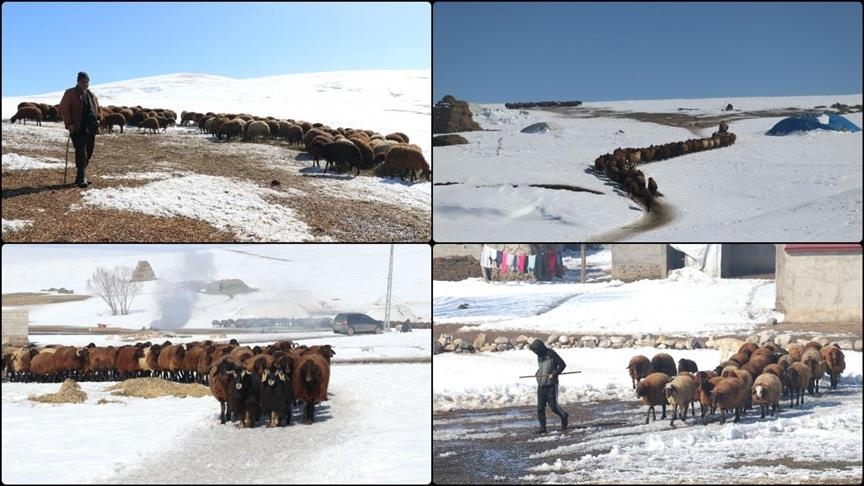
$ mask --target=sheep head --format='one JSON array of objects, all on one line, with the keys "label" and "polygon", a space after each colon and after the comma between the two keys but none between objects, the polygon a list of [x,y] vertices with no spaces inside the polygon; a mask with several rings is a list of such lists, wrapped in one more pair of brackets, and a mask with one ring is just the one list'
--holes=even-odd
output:
[{"label": "sheep head", "polygon": [[753,397],[761,399],[765,398],[765,395],[766,391],[765,387],[761,385],[758,385],[753,389],[752,393]]}]

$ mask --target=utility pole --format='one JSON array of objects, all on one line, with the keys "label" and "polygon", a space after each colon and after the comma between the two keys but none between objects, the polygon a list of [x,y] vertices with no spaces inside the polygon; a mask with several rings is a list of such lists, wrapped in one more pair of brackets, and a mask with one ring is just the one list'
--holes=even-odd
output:
[{"label": "utility pole", "polygon": [[387,290],[386,300],[385,319],[385,327],[389,332],[390,328],[390,312],[391,302],[392,286],[393,264],[394,245],[391,243],[390,250],[389,269],[388,273]]},{"label": "utility pole", "polygon": [[581,283],[586,283],[586,247],[587,245],[583,243],[580,248],[581,258]]}]

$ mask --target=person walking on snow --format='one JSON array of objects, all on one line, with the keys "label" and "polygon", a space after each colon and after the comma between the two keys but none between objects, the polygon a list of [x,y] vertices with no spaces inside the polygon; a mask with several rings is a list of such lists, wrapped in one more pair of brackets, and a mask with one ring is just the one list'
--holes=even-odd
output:
[{"label": "person walking on snow", "polygon": [[557,402],[558,388],[558,376],[565,370],[566,364],[554,350],[547,348],[542,340],[536,339],[529,346],[530,350],[538,356],[538,370],[535,374],[538,385],[537,393],[538,401],[538,419],[541,426],[534,432],[539,433],[547,433],[545,408],[548,404],[552,411],[561,418],[563,431],[568,427],[569,414],[560,409]]},{"label": "person walking on snow", "polygon": [[69,132],[75,151],[76,178],[74,183],[80,188],[86,188],[89,183],[85,177],[85,171],[94,151],[95,141],[95,135],[98,130],[100,120],[98,99],[89,89],[89,75],[85,72],[78,72],[76,86],[65,91],[59,106],[59,111],[66,128]]}]

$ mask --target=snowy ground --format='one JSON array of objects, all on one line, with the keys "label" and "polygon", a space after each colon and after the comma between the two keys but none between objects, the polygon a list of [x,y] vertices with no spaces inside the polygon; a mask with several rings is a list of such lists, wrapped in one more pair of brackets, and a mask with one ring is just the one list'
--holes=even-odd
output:
[{"label": "snowy ground", "polygon": [[[860,483],[862,479],[862,352],[844,351],[847,365],[837,390],[831,390],[825,378],[818,396],[806,396],[803,406],[790,408],[788,398],[781,402],[778,417],[762,419],[751,411],[741,422],[720,424],[718,417],[705,422],[691,419],[670,426],[668,420],[644,424],[646,407],[638,403],[626,367],[631,357],[640,354],[651,357],[660,352],[695,361],[700,369],[712,369],[720,363],[720,353],[717,349],[674,350],[651,348],[573,348],[556,350],[569,367],[564,371],[582,371],[560,377],[559,403],[572,414],[572,431],[560,433],[558,418],[547,410],[550,433],[541,437],[530,432],[536,427],[536,381],[518,378],[536,371],[536,356],[529,350],[468,354],[444,353],[433,356],[433,478],[440,483],[736,483]],[[683,269],[664,280],[644,280],[626,284],[612,280],[593,283],[486,283],[476,278],[457,282],[433,281],[433,317],[436,323],[466,323],[465,330],[483,330],[493,338],[496,331],[516,330],[545,339],[548,334],[672,334],[677,336],[746,335],[772,315],[782,322],[782,315],[774,312],[774,281],[745,279],[719,280]],[[589,256],[589,266],[605,266],[610,252],[602,251]],[[460,303],[469,303],[468,309],[457,309]]]},{"label": "snowy ground", "polygon": [[[305,317],[307,312],[320,312],[329,317],[340,311],[369,312],[375,309],[375,302],[386,294],[389,249],[388,245],[260,245],[250,246],[224,245],[189,248],[184,246],[139,246],[135,248],[87,246],[69,248],[26,245],[5,245],[2,250],[2,284],[4,293],[37,292],[50,287],[71,289],[77,294],[88,294],[86,282],[98,267],[113,268],[117,266],[135,267],[139,260],[147,260],[159,280],[143,282],[141,293],[133,302],[128,316],[112,316],[107,305],[98,297],[72,302],[28,306],[30,324],[92,327],[99,323],[135,329],[148,326],[161,315],[160,304],[173,294],[176,282],[195,280],[239,279],[258,291],[234,296],[199,294],[190,302],[189,317],[184,327],[207,328],[216,319],[251,317]],[[420,321],[430,322],[430,249],[428,245],[399,245],[394,248],[394,301],[401,301],[416,314]]]},{"label": "snowy ground", "polygon": [[[507,110],[501,105],[471,105],[477,122],[488,131],[463,133],[469,144],[435,148],[436,183],[454,182],[459,184],[434,187],[434,238],[439,241],[529,240],[541,233],[546,241],[575,241],[596,239],[611,231],[640,222],[645,213],[603,181],[585,171],[599,155],[612,152],[616,147],[640,147],[694,138],[695,134],[687,129],[623,118],[591,117],[576,118],[539,110]],[[645,174],[656,178],[670,217],[668,224],[627,234],[623,238],[638,241],[779,241],[790,238],[805,241],[860,241],[862,234],[862,134],[818,131],[783,137],[767,137],[763,133],[784,117],[773,117],[731,121],[729,130],[737,134],[736,145],[644,165]],[[690,115],[720,115],[720,100],[660,100],[586,103],[585,108],[677,114],[679,106],[696,108]],[[794,106],[805,108],[836,103],[861,104],[861,95],[733,99],[734,106],[752,111]],[[519,133],[522,128],[539,121],[550,121],[560,128],[538,134]],[[604,193],[577,192],[531,187],[527,184],[559,184],[575,186]],[[861,112],[846,115],[856,125],[862,125]]]},{"label": "snowy ground", "polygon": [[[771,317],[783,320],[782,313],[775,311],[775,284],[773,280],[749,279],[716,279],[688,268],[671,271],[665,280],[642,280],[626,284],[616,280],[591,283],[511,282],[486,282],[479,278],[468,279],[459,282],[433,281],[433,320],[439,324],[453,323],[468,324],[472,330],[522,330],[548,334],[553,333],[609,335],[623,335],[644,333],[701,336],[748,332]],[[606,250],[589,255],[586,262],[589,267],[604,268],[611,263],[611,251]],[[564,261],[569,269],[579,268],[579,258]],[[458,309],[463,304],[469,305],[464,309]]]},{"label": "snowy ground", "polygon": [[[340,359],[366,355],[408,359],[430,354],[429,330],[334,339],[297,340],[309,344],[332,343],[337,351],[331,370],[329,400],[316,407],[317,422],[310,426],[296,424],[288,428],[243,430],[218,423],[219,404],[212,397],[148,399],[114,396],[104,390],[110,383],[80,383],[88,398],[84,404],[43,404],[26,400],[28,395],[55,392],[60,384],[3,383],[2,390],[2,479],[4,483],[49,483],[56,484],[101,483],[304,483],[427,484],[431,477],[431,417],[429,413],[431,370],[430,364],[339,364]],[[76,343],[59,336],[33,336],[55,342]],[[287,337],[282,334],[269,336],[268,342]],[[96,404],[102,397],[119,403]]]}]

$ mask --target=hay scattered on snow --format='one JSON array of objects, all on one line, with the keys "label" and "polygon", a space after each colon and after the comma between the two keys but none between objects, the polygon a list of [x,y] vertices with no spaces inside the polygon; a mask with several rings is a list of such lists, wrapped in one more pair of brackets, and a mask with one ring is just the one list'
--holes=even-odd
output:
[{"label": "hay scattered on snow", "polygon": [[112,392],[113,395],[128,396],[146,398],[154,398],[166,396],[174,396],[179,398],[210,396],[211,393],[208,387],[198,384],[184,384],[171,382],[158,378],[137,378],[127,380],[110,386],[105,389]]},{"label": "hay scattered on snow", "polygon": [[28,400],[45,403],[83,403],[87,398],[86,394],[74,380],[70,379],[66,379],[62,384],[58,392],[28,397]]}]

